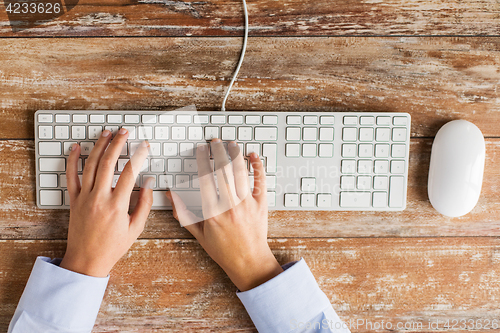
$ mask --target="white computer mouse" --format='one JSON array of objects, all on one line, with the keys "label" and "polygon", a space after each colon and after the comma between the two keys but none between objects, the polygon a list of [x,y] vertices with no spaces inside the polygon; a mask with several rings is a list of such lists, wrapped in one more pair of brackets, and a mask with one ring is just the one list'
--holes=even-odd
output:
[{"label": "white computer mouse", "polygon": [[478,127],[472,123],[465,120],[455,120],[447,123],[436,134],[432,147],[428,181],[428,196],[433,207],[442,214],[451,217],[458,217],[466,214],[474,208],[479,199],[482,183],[485,158],[485,142],[482,133]]}]

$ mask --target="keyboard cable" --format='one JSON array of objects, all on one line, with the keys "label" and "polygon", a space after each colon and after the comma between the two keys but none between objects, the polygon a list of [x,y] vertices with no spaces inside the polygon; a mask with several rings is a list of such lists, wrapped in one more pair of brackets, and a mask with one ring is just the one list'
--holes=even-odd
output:
[{"label": "keyboard cable", "polygon": [[234,73],[231,81],[228,87],[223,100],[222,104],[221,111],[226,111],[225,106],[228,97],[234,83],[238,74],[244,59],[246,48],[247,48],[248,32],[249,27],[248,22],[248,15],[246,2],[247,1],[243,0],[244,18],[244,37],[242,49],[237,67]]}]

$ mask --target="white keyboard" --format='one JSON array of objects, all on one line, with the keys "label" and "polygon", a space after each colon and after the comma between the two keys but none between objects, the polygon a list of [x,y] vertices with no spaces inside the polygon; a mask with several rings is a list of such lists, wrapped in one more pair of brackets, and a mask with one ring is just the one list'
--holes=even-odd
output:
[{"label": "white keyboard", "polygon": [[[130,133],[128,141],[117,164],[114,182],[118,180],[120,172],[141,140],[149,140],[151,150],[142,172],[137,181],[137,191],[143,178],[152,176],[156,179],[153,209],[172,209],[164,194],[169,187],[184,197],[192,197],[200,194],[196,184],[197,170],[192,148],[198,143],[218,137],[225,141],[236,141],[245,155],[256,151],[261,157],[267,172],[268,202],[269,210],[340,210],[397,211],[405,209],[408,169],[410,128],[410,115],[406,113],[344,113],[340,112],[322,113],[296,112],[227,112],[177,111],[173,112],[137,111],[58,111],[40,110],[35,113],[36,186],[38,207],[48,209],[69,209],[69,199],[66,187],[66,159],[73,143],[80,143],[82,150],[79,172],[83,170],[85,160],[102,131],[106,129],[116,132],[120,127],[126,127]],[[137,196],[138,191],[133,192],[133,201]]]}]

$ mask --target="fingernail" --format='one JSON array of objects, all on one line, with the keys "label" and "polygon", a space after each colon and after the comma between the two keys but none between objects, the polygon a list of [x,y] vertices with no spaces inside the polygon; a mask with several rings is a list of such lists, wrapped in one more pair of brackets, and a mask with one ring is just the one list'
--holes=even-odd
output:
[{"label": "fingernail", "polygon": [[211,141],[214,142],[219,142],[222,141],[218,138],[215,138]]},{"label": "fingernail", "polygon": [[102,137],[107,137],[112,133],[108,130],[104,130],[101,134]]},{"label": "fingernail", "polygon": [[231,147],[236,147],[237,145],[237,143],[235,142],[230,142],[229,145]]},{"label": "fingernail", "polygon": [[201,151],[205,151],[205,146],[207,145],[203,144],[199,144],[197,148]]},{"label": "fingernail", "polygon": [[128,132],[125,128],[122,128],[119,130],[119,134],[123,135],[127,133]]},{"label": "fingernail", "polygon": [[254,152],[252,154],[251,152],[251,157],[254,158],[258,158],[258,154]]},{"label": "fingernail", "polygon": [[145,141],[141,142],[141,146],[144,147],[149,147],[149,143],[146,139]]},{"label": "fingernail", "polygon": [[71,148],[71,151],[75,151],[73,150],[77,149],[78,145],[77,143],[74,143]]},{"label": "fingernail", "polygon": [[149,189],[153,189],[154,187],[154,178],[150,177],[148,177],[143,185],[143,187]]}]

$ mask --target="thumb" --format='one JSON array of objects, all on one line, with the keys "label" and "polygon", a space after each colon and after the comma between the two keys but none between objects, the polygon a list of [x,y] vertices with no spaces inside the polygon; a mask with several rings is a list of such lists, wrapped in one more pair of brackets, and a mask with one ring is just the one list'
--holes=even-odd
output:
[{"label": "thumb", "polygon": [[140,191],[138,201],[131,216],[131,220],[130,227],[138,237],[143,230],[148,216],[152,206],[153,202],[153,186],[154,178],[147,178]]},{"label": "thumb", "polygon": [[173,211],[173,215],[180,223],[184,227],[196,238],[201,237],[202,233],[200,227],[197,223],[202,221],[202,219],[198,217],[193,213],[187,209],[186,205],[178,194],[172,191],[167,191],[166,194],[171,203]]}]

